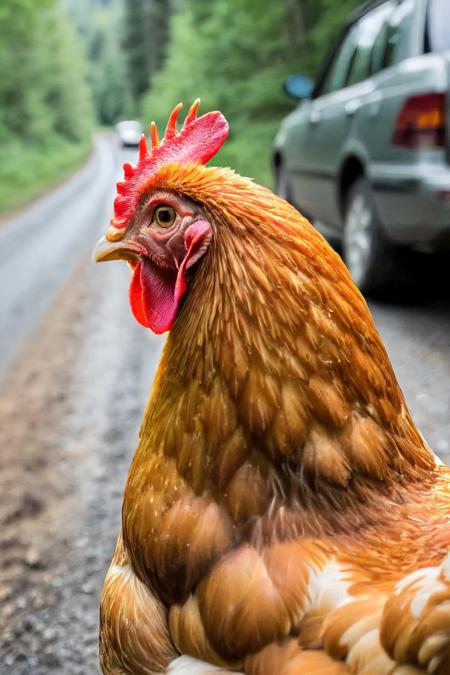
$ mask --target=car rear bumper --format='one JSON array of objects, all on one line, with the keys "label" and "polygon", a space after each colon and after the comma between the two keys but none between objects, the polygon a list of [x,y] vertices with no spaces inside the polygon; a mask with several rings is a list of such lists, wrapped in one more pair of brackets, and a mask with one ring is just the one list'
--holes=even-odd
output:
[{"label": "car rear bumper", "polygon": [[394,243],[437,249],[450,247],[450,167],[440,164],[430,164],[424,163],[410,166],[382,165],[371,165],[370,179],[377,208],[387,236]]}]

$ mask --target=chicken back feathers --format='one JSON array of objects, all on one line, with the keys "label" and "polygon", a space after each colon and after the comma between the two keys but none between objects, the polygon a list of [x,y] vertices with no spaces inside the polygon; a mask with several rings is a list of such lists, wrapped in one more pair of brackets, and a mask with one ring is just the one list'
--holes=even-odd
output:
[{"label": "chicken back feathers", "polygon": [[268,191],[228,169],[207,167],[195,162],[172,162],[161,165],[146,181],[145,192],[161,191],[182,196],[200,205],[213,227],[213,242],[189,278],[188,289],[163,352],[124,493],[122,532],[104,587],[101,614],[101,660],[104,673],[181,673],[240,672],[250,675],[339,674],[381,674],[450,673],[450,485],[448,468],[440,466],[415,427],[366,304],[338,255],[294,208]]}]

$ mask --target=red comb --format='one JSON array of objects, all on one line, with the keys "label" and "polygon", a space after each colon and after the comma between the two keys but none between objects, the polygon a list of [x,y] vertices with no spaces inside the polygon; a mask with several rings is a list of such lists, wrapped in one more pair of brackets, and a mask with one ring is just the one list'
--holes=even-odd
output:
[{"label": "red comb", "polygon": [[216,154],[228,136],[228,123],[222,114],[217,111],[208,113],[198,118],[197,113],[200,99],[197,99],[190,108],[180,132],[177,132],[176,123],[182,104],[178,104],[170,114],[163,140],[159,141],[158,131],[155,122],[151,123],[151,150],[148,150],[145,135],[140,138],[138,163],[134,168],[128,163],[124,164],[124,180],[117,183],[117,195],[114,202],[114,216],[111,221],[114,230],[126,228],[135,213],[136,205],[143,186],[163,165],[174,162],[204,164]]}]

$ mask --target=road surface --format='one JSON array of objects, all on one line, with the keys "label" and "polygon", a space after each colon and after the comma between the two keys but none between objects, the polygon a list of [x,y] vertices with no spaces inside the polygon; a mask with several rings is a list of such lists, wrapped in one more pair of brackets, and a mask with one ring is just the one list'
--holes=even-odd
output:
[{"label": "road surface", "polygon": [[[134,158],[134,152],[119,151],[108,136],[97,137],[94,154],[87,166],[72,179],[0,228],[0,309],[2,318],[0,340],[0,444],[1,448],[0,505],[1,570],[0,577],[0,671],[14,675],[73,674],[97,674],[97,621],[100,589],[119,528],[121,495],[142,412],[163,341],[138,326],[130,315],[127,296],[128,272],[123,264],[92,266],[89,256],[94,242],[104,232],[111,210],[114,187],[122,162]],[[413,414],[427,440],[447,462],[450,456],[450,302],[437,286],[428,288],[419,300],[393,304],[372,304],[372,309]]]}]

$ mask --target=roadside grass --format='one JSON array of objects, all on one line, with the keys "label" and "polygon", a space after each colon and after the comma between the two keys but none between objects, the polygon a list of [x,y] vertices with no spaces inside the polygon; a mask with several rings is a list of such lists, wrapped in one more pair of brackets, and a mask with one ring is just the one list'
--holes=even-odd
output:
[{"label": "roadside grass", "polygon": [[66,178],[86,160],[91,148],[90,139],[82,143],[72,143],[60,137],[56,136],[39,145],[26,143],[15,139],[6,143],[2,143],[0,169],[0,214],[4,215],[26,204]]}]

